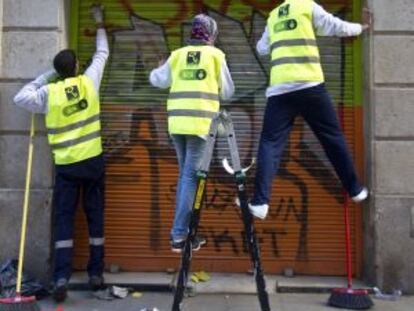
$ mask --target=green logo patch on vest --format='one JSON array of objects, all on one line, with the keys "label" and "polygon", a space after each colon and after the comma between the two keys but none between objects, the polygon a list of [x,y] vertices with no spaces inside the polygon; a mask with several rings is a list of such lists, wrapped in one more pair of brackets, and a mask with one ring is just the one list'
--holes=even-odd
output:
[{"label": "green logo patch on vest", "polygon": [[187,65],[198,65],[200,63],[201,55],[201,51],[189,51],[187,54]]},{"label": "green logo patch on vest", "polygon": [[77,99],[80,97],[79,90],[77,86],[78,85],[75,85],[65,88],[65,93],[68,100],[69,101]]},{"label": "green logo patch on vest", "polygon": [[288,31],[296,29],[298,25],[298,22],[294,19],[290,19],[288,20],[282,21],[275,24],[273,29],[274,33],[276,33],[284,31]]},{"label": "green logo patch on vest", "polygon": [[86,99],[82,99],[82,100],[74,104],[68,106],[63,109],[63,115],[67,117],[84,110],[88,108],[88,103]]},{"label": "green logo patch on vest", "polygon": [[181,80],[203,80],[207,77],[207,73],[206,70],[202,69],[184,69],[180,71],[179,75]]}]

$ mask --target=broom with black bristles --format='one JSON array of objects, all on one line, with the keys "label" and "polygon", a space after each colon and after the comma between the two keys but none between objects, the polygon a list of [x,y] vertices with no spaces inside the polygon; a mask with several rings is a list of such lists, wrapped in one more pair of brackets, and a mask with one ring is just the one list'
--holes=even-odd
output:
[{"label": "broom with black bristles", "polygon": [[36,298],[34,296],[26,297],[22,296],[21,291],[22,286],[23,266],[27,223],[29,203],[30,183],[31,179],[32,163],[33,154],[34,136],[35,132],[34,127],[34,114],[31,115],[31,124],[27,165],[25,189],[24,197],[22,222],[21,231],[18,266],[16,288],[16,293],[14,297],[0,299],[0,311],[40,311],[40,309],[36,302]]},{"label": "broom with black bristles", "polygon": [[339,308],[358,310],[370,309],[373,305],[373,302],[370,297],[368,290],[364,289],[356,289],[352,288],[352,271],[351,252],[350,229],[349,217],[348,196],[344,190],[344,206],[346,238],[346,257],[347,279],[348,284],[346,288],[336,288],[332,290],[331,295],[328,302],[329,305]]},{"label": "broom with black bristles", "polygon": [[[351,238],[350,230],[349,213],[348,199],[349,200],[348,194],[345,189],[343,189],[344,207],[345,234],[346,246],[346,259],[347,281],[347,288],[336,288],[332,290],[331,295],[328,301],[329,305],[339,308],[361,310],[370,308],[374,305],[367,290],[363,289],[353,289],[352,284]],[[346,66],[344,61],[341,62],[341,100],[339,104],[341,109],[339,109],[339,120],[343,131],[345,127],[344,112],[345,90],[345,68]],[[371,17],[369,11],[364,8],[364,14],[368,14],[369,24],[371,23]],[[342,42],[341,47],[341,54],[345,55],[345,46]]]}]

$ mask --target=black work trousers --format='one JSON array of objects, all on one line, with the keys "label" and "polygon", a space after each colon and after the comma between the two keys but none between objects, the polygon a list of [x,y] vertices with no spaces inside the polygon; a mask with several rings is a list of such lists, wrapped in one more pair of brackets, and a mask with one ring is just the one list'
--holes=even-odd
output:
[{"label": "black work trousers", "polygon": [[53,203],[53,213],[54,267],[53,278],[55,282],[62,278],[69,280],[72,272],[73,243],[75,211],[79,200],[81,189],[82,189],[83,208],[86,215],[88,225],[90,256],[87,268],[89,276],[101,276],[104,268],[104,180],[105,172],[103,155],[95,157],[72,164],[55,166],[55,181]]},{"label": "black work trousers", "polygon": [[362,186],[358,180],[351,155],[349,151],[330,97],[323,84],[317,86],[280,95],[269,97],[267,103],[259,146],[254,196],[252,202],[254,204],[268,204],[270,200],[272,181],[278,170],[283,151],[291,129],[297,116],[302,116],[322,145],[326,154],[333,166],[343,186],[350,196],[355,196],[362,190]]}]

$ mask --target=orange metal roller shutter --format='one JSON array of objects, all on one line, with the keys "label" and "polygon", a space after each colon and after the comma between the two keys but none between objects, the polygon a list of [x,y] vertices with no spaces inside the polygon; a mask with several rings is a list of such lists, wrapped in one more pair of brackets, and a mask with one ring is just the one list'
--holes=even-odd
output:
[{"label": "orange metal roller shutter", "polygon": [[[149,73],[158,63],[159,57],[167,57],[170,51],[182,45],[187,36],[191,17],[197,12],[204,11],[216,19],[219,25],[218,45],[225,53],[237,90],[231,102],[221,103],[233,116],[242,161],[246,165],[256,153],[265,102],[264,94],[268,78],[268,60],[255,54],[255,44],[260,37],[265,25],[265,18],[273,6],[269,1],[238,0],[232,1],[132,1],[102,0],[105,7],[111,53],[101,88],[103,133],[107,163],[106,198],[106,264],[118,264],[123,270],[140,271],[160,271],[179,265],[179,257],[169,251],[169,233],[173,219],[177,170],[176,157],[167,133],[165,107],[167,92],[150,86],[148,80]],[[341,186],[319,143],[302,120],[298,119],[290,137],[278,176],[274,183],[270,214],[267,220],[256,222],[266,272],[279,272],[287,266],[302,274],[340,275],[345,273],[344,255],[343,216]],[[234,272],[248,270],[250,265],[244,244],[242,224],[234,204],[235,188],[232,180],[220,166],[220,159],[228,154],[226,143],[220,139],[215,151],[201,223],[201,231],[208,239],[208,246],[194,256],[193,269]],[[358,57],[352,44],[336,38],[320,38],[319,41],[328,88],[334,99],[348,142],[361,174],[362,117],[360,103],[356,102],[354,57]],[[94,53],[94,27],[89,14],[89,7],[93,1],[81,0],[72,14],[78,22],[74,30],[81,63],[85,63]],[[84,217],[80,212],[77,219],[75,249],[75,268],[84,269],[88,258],[87,232]],[[353,257],[358,274],[361,261],[361,214],[352,204],[352,225]],[[320,1],[326,8],[344,17],[351,18],[352,6],[351,1]],[[254,168],[249,174],[249,189],[251,193],[254,174]]]}]

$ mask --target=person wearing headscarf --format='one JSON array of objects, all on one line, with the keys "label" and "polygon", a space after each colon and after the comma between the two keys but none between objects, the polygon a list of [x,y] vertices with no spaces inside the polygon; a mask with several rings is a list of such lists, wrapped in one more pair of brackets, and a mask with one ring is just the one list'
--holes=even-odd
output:
[{"label": "person wearing headscarf", "polygon": [[[171,232],[171,247],[173,252],[181,252],[188,234],[189,224],[197,183],[196,173],[199,167],[206,144],[206,139],[212,119],[219,112],[220,98],[225,100],[231,98],[234,92],[234,85],[226,61],[225,54],[219,49],[214,46],[218,33],[217,24],[213,18],[203,14],[195,15],[192,24],[191,33],[186,46],[173,51],[167,61],[159,67],[153,70],[150,75],[150,83],[154,86],[160,88],[171,88],[167,102],[168,124],[168,130],[174,145],[178,161],[179,173],[176,192],[175,215]],[[192,246],[193,250],[198,250],[206,241],[202,236],[196,236]]]}]

